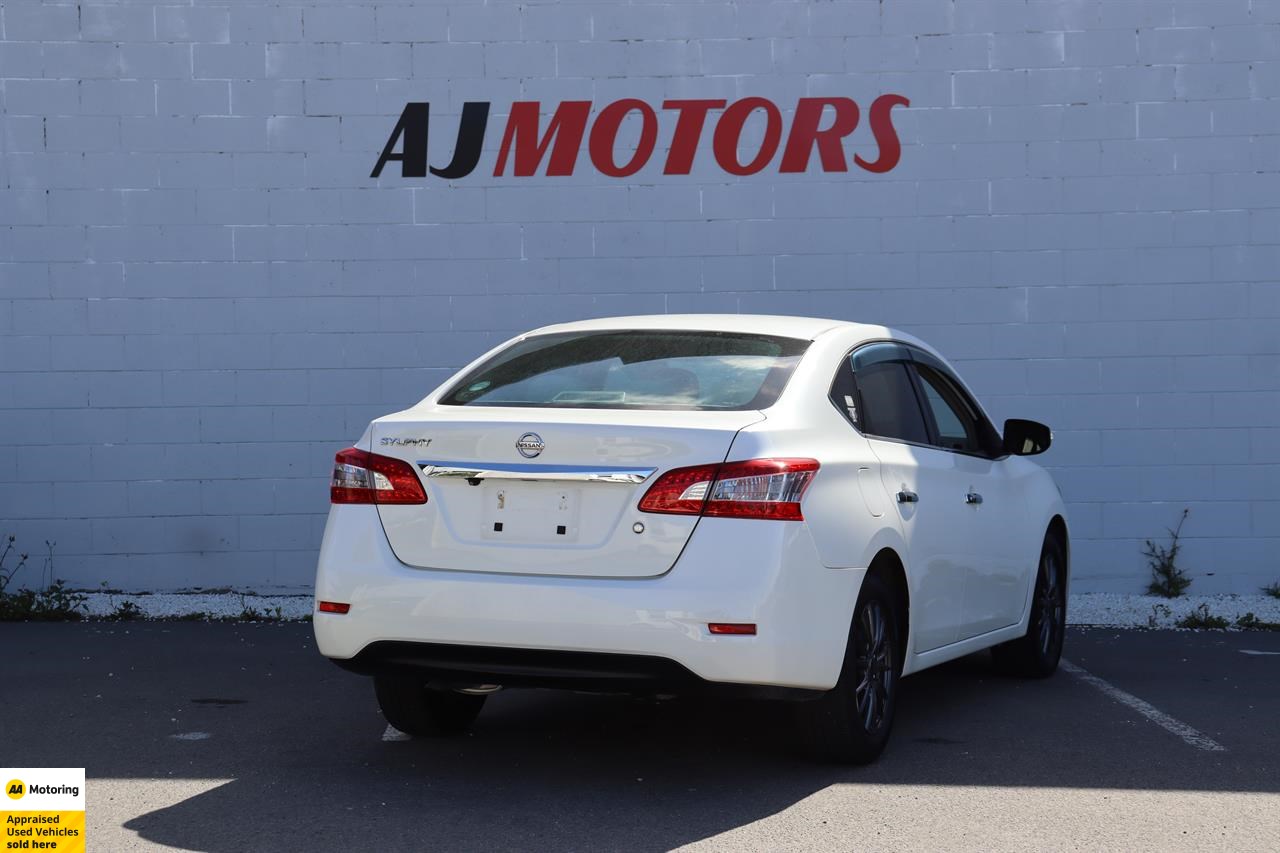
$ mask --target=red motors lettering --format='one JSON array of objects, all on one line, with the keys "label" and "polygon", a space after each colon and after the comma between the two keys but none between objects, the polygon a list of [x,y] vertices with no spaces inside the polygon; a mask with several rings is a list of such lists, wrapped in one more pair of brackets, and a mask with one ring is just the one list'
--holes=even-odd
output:
[{"label": "red motors lettering", "polygon": [[[577,169],[584,141],[592,168],[609,177],[625,178],[637,173],[653,159],[662,122],[673,122],[671,141],[662,163],[663,175],[690,175],[702,137],[710,129],[713,159],[721,170],[735,176],[753,175],[772,167],[779,173],[805,173],[814,155],[823,172],[848,172],[850,167],[844,142],[859,126],[862,111],[854,100],[842,97],[800,97],[787,129],[782,111],[773,101],[762,97],[747,97],[731,102],[720,99],[683,99],[663,101],[660,110],[639,99],[620,99],[601,108],[592,121],[592,101],[563,101],[544,120],[541,101],[518,101],[511,105],[493,170],[493,176],[569,176]],[[428,165],[427,143],[430,125],[430,104],[425,102],[407,103],[370,176],[377,179],[388,162],[400,162],[401,177],[458,179],[473,173],[480,161],[491,106],[489,102],[466,102],[461,111],[451,161],[442,167]],[[907,97],[889,93],[875,98],[866,113],[874,149],[853,153],[853,165],[872,173],[884,173],[897,166],[902,147],[893,120],[893,107],[910,105]],[[618,151],[618,135],[625,121],[638,120],[640,132],[634,146]],[[763,121],[764,131],[744,149],[744,131],[749,120]]]}]

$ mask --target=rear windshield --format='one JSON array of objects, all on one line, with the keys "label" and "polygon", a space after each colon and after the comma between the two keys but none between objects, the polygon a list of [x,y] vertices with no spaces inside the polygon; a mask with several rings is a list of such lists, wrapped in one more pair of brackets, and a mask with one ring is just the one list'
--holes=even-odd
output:
[{"label": "rear windshield", "polygon": [[570,408],[716,410],[748,410],[766,408],[775,402],[810,342],[805,340],[752,334],[657,330],[559,333],[525,338],[500,352],[468,374],[439,400],[446,405]]}]

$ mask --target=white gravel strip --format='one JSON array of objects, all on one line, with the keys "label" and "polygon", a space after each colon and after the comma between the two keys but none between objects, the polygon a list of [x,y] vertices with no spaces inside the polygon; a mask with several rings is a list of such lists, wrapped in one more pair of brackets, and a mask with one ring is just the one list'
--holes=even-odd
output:
[{"label": "white gravel strip", "polygon": [[1251,613],[1262,622],[1280,623],[1280,599],[1263,594],[1243,595],[1189,595],[1174,599],[1145,595],[1104,593],[1088,593],[1071,596],[1068,605],[1068,623],[1075,625],[1087,625],[1111,627],[1174,628],[1184,618],[1197,612],[1224,618],[1233,624],[1241,617]]},{"label": "white gravel strip", "polygon": [[261,618],[277,620],[299,620],[311,615],[314,605],[313,597],[309,594],[291,595],[262,595],[251,593],[173,593],[138,594],[87,592],[87,612],[90,617],[108,617],[126,602],[132,602],[145,618],[168,619],[183,617],[188,618],[231,619],[243,617],[248,612]]},{"label": "white gravel strip", "polygon": [[[1175,628],[1180,620],[1204,607],[1210,615],[1226,618],[1231,624],[1249,612],[1263,622],[1280,623],[1280,599],[1264,595],[1190,595],[1172,600],[1143,594],[1085,593],[1071,596],[1068,607],[1069,624],[1124,628]],[[269,619],[301,620],[313,612],[313,600],[311,595],[261,595],[254,593],[196,593],[118,594],[86,592],[88,613],[92,617],[110,616],[123,602],[133,602],[146,618],[168,619],[202,614],[211,619],[239,618],[247,609]]]}]

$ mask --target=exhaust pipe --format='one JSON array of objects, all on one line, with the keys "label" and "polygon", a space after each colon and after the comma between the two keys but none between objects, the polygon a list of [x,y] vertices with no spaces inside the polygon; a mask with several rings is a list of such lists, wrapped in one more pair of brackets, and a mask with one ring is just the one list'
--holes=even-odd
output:
[{"label": "exhaust pipe", "polygon": [[479,685],[459,686],[454,688],[455,692],[470,695],[487,695],[495,693],[503,689],[503,685],[489,684],[483,684]]}]

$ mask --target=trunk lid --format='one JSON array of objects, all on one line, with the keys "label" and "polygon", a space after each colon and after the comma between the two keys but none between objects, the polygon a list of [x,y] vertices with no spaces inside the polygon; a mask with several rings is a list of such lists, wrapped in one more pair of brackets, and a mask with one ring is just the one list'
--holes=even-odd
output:
[{"label": "trunk lid", "polygon": [[759,411],[668,411],[434,406],[427,405],[376,420],[371,427],[371,452],[408,461],[420,475],[429,500],[423,505],[379,505],[378,510],[392,549],[403,563],[420,568],[519,574],[607,577],[649,577],[666,573],[676,561],[699,518],[639,512],[636,505],[659,476],[670,468],[724,461],[737,431],[765,418]]}]

